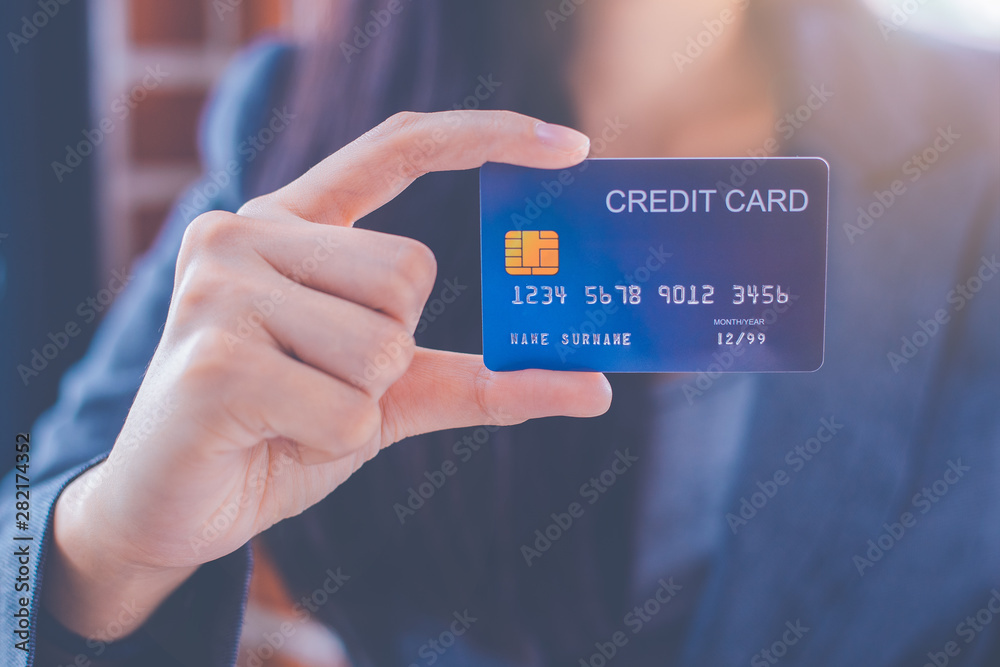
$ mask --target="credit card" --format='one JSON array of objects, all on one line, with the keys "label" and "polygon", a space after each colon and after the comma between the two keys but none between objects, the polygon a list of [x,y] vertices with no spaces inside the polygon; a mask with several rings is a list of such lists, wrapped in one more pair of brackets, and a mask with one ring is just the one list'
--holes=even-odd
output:
[{"label": "credit card", "polygon": [[612,372],[804,372],[817,370],[823,364],[826,296],[829,165],[820,158],[781,158],[629,159],[591,159],[566,170],[543,170],[491,163],[481,168],[481,233],[484,360],[489,370],[507,371],[531,368]]}]

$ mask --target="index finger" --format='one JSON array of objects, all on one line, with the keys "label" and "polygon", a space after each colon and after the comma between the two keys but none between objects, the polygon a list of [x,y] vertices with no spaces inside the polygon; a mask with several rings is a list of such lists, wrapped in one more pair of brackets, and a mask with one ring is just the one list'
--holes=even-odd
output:
[{"label": "index finger", "polygon": [[316,165],[301,177],[265,198],[268,210],[274,205],[303,219],[319,223],[348,226],[394,198],[420,176],[429,172],[471,169],[491,161],[545,169],[560,169],[579,163],[589,152],[590,142],[586,135],[564,126],[549,124],[524,115],[506,111],[448,111],[425,114],[406,112],[397,114]]}]

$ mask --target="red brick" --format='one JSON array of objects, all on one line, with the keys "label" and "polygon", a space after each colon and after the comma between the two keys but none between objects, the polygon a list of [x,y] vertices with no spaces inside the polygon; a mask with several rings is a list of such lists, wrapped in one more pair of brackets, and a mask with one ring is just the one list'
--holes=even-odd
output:
[{"label": "red brick", "polygon": [[197,129],[201,111],[205,101],[206,93],[203,89],[184,89],[180,90],[152,90],[146,99],[138,104],[134,112],[131,130],[131,157],[135,162],[146,165],[154,163],[193,163],[197,161]]},{"label": "red brick", "polygon": [[131,0],[130,9],[130,32],[133,43],[140,45],[189,45],[202,43],[205,38],[205,0]]},{"label": "red brick", "polygon": [[244,42],[250,41],[260,33],[280,27],[285,19],[282,0],[244,0],[243,4],[242,27],[242,38]]}]

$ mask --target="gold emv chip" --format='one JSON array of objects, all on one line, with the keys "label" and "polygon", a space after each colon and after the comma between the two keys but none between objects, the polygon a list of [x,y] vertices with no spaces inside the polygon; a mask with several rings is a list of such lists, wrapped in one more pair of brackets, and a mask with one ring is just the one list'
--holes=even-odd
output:
[{"label": "gold emv chip", "polygon": [[554,231],[510,231],[505,236],[505,264],[507,273],[513,275],[553,275],[557,273],[559,268],[559,241],[558,234]]}]

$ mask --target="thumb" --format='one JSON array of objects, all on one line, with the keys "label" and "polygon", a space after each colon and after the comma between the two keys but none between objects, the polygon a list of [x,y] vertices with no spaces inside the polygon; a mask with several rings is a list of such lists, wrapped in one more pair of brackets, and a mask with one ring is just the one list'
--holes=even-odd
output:
[{"label": "thumb", "polygon": [[485,367],[481,356],[418,348],[407,372],[387,391],[382,400],[384,433],[390,438],[383,446],[410,436],[446,429],[488,424],[507,425],[520,423],[529,419],[552,416],[591,417],[601,415],[609,409],[612,396],[611,386],[603,374],[545,370],[528,370],[509,372],[493,372]]}]

